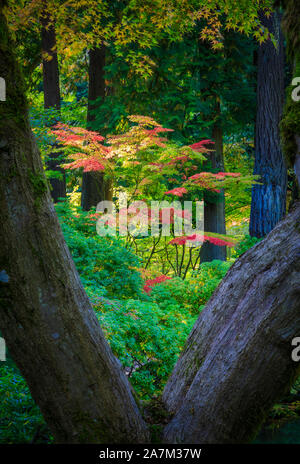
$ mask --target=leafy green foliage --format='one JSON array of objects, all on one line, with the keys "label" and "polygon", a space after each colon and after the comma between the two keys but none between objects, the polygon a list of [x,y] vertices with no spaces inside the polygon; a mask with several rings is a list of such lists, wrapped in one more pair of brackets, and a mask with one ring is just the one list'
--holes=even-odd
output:
[{"label": "leafy green foliage", "polygon": [[246,235],[243,240],[241,240],[237,246],[236,246],[234,251],[237,257],[241,256],[244,253],[253,246],[257,243],[263,240],[256,237],[252,237],[248,235]]},{"label": "leafy green foliage", "polygon": [[51,439],[44,420],[39,409],[34,402],[31,396],[28,386],[16,367],[11,363],[8,364],[0,363],[0,395],[1,399],[0,406],[0,444],[32,442],[37,443],[47,443]]},{"label": "leafy green foliage", "polygon": [[190,314],[198,315],[201,310],[212,295],[214,291],[222,279],[226,274],[232,263],[215,260],[211,262],[202,263],[197,271],[194,271],[185,281],[178,277],[174,278],[154,287],[151,293],[152,298],[164,309],[170,306],[177,310],[181,311],[183,309],[188,310]]},{"label": "leafy green foliage", "polygon": [[[213,124],[217,120],[216,107],[216,98],[221,102],[221,119],[224,132],[227,136],[238,129],[243,131],[246,125],[250,126],[255,117],[255,76],[252,58],[255,44],[250,39],[233,32],[224,32],[224,50],[213,53],[208,45],[199,41],[200,28],[196,28],[189,34],[184,36],[180,42],[170,42],[163,40],[155,47],[144,50],[145,61],[154,63],[148,76],[133,73],[131,64],[125,62],[123,54],[119,55],[113,46],[108,48],[105,70],[105,74],[110,91],[104,101],[99,102],[98,109],[94,114],[93,129],[100,131],[102,135],[113,132],[123,131],[127,116],[131,114],[145,114],[159,121],[165,127],[172,127],[175,131],[174,140],[187,144],[203,138],[211,138]],[[243,111],[246,106],[247,112]]]},{"label": "leafy green foliage", "polygon": [[96,233],[96,225],[93,217],[93,213],[86,213],[77,207],[72,208],[66,202],[57,204],[57,211],[61,220],[61,224],[65,239],[71,252],[75,263],[89,296],[92,298],[105,295],[109,298],[132,298],[141,296],[142,288],[142,279],[137,269],[139,265],[139,259],[131,252],[122,246],[121,242],[117,238],[111,237],[99,237]]},{"label": "leafy green foliage", "polygon": [[[65,152],[58,146],[56,141],[49,131],[48,128],[59,122],[75,126],[85,124],[86,114],[86,109],[82,101],[76,101],[72,95],[61,102],[61,109],[59,110],[53,107],[45,109],[43,105],[43,93],[39,92],[34,94],[29,94],[29,99],[33,100],[30,109],[30,123],[36,139],[42,158],[44,164],[47,168],[45,172],[47,178],[62,178],[62,173],[51,169],[47,166],[49,162],[49,154],[55,152],[56,154],[56,160],[59,164],[65,160]],[[72,180],[72,175],[67,178]]]},{"label": "leafy green foliage", "polygon": [[[251,139],[252,135],[250,130],[244,130],[244,134],[237,133],[225,138],[224,149],[224,159],[225,171],[234,172],[239,172],[243,175],[246,176],[253,172],[254,166],[254,144]],[[235,227],[240,227],[244,225],[245,230],[248,230],[248,222],[250,214],[251,202],[251,185],[246,187],[241,185],[236,185],[235,188],[225,192],[226,200],[225,206],[226,210],[226,221],[227,229],[230,228],[235,234],[239,234]]]},{"label": "leafy green foliage", "polygon": [[131,382],[140,398],[149,399],[153,395],[161,392],[166,381],[180,352],[195,319],[187,310],[177,305],[163,305],[156,302],[135,300],[130,299],[125,301],[105,301],[94,308],[114,353],[122,363]]}]

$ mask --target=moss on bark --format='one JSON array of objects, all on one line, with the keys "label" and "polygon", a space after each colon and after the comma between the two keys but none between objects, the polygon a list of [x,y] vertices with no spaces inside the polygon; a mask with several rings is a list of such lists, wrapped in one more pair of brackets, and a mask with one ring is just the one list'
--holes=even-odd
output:
[{"label": "moss on bark", "polygon": [[1,14],[0,17],[0,76],[5,80],[6,86],[6,101],[0,103],[0,120],[6,122],[0,126],[0,137],[4,135],[9,137],[9,133],[6,129],[6,134],[3,134],[1,128],[7,128],[7,124],[12,127],[16,124],[20,129],[25,127],[28,123],[27,112],[27,104],[24,89],[24,84],[18,64],[14,58],[13,53],[13,42],[9,35],[7,23],[5,15]]}]

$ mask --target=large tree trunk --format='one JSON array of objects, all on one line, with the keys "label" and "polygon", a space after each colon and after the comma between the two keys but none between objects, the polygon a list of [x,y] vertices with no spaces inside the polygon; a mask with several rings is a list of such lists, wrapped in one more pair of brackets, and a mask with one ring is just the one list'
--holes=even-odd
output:
[{"label": "large tree trunk", "polygon": [[[105,97],[105,75],[104,71],[105,61],[105,46],[103,45],[90,50],[89,55],[89,83],[88,102],[87,123],[87,127],[94,130],[97,129],[93,124],[95,120],[95,112],[100,106]],[[100,172],[89,172],[83,173],[82,184],[82,188],[81,205],[84,211],[88,211],[92,206],[96,206],[100,201],[113,199],[112,198],[110,183],[104,180],[104,175]]]},{"label": "large tree trunk", "polygon": [[8,282],[1,282],[0,317],[0,329],[12,356],[29,386],[33,397],[40,408],[57,442],[72,443],[131,443],[147,441],[147,432],[128,382],[104,337],[88,298],[83,288],[62,234],[45,179],[39,154],[29,127],[27,110],[18,68],[12,54],[13,46],[8,36],[7,26],[0,8],[0,75],[4,77],[7,84],[7,101],[0,104],[0,199],[1,215],[0,238],[1,245],[0,258],[0,267],[8,277]]},{"label": "large tree trunk", "polygon": [[263,240],[236,261],[200,315],[192,331],[185,348],[165,388],[163,398],[168,411],[176,414],[165,430],[164,439],[170,443],[236,443],[247,442],[254,437],[269,408],[282,396],[291,383],[300,373],[300,364],[291,360],[291,341],[300,334],[300,235],[298,226],[300,219],[300,203],[298,207]]},{"label": "large tree trunk", "polygon": [[[224,190],[219,193],[204,192],[204,231],[222,234],[226,234],[225,217],[225,203]],[[215,143],[214,148],[216,149],[211,154],[211,164],[214,172],[224,171],[223,148],[223,137],[222,128],[218,122],[213,126],[212,138]],[[226,247],[215,245],[209,242],[205,242],[201,247],[200,258],[200,262],[208,262],[217,259],[225,261],[226,259]]]},{"label": "large tree trunk", "polygon": [[251,213],[249,230],[251,236],[263,237],[272,230],[277,223],[284,217],[286,210],[287,171],[280,144],[279,124],[282,114],[284,98],[284,53],[283,38],[280,27],[280,14],[276,12],[268,18],[261,16],[261,21],[275,36],[278,42],[278,48],[269,40],[260,45],[258,51],[257,100],[256,132],[255,137],[255,163],[254,174],[261,176],[262,185],[254,185],[252,191]]},{"label": "large tree trunk", "polygon": [[[45,2],[45,8],[41,16],[41,28],[42,50],[43,76],[44,98],[44,109],[54,108],[58,110],[60,109],[60,98],[59,77],[58,60],[56,48],[56,37],[54,25],[50,15],[47,11],[47,6]],[[59,152],[54,152],[49,155],[49,159],[47,162],[47,167],[49,170],[58,172],[62,178],[50,177],[51,191],[51,195],[54,202],[58,202],[58,198],[66,196],[66,186],[65,171],[60,167]]]}]

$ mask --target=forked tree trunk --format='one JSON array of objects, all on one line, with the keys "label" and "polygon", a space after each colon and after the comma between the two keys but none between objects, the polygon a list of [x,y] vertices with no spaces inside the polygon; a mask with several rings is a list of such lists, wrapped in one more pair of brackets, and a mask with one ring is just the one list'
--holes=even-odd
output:
[{"label": "forked tree trunk", "polygon": [[221,283],[200,315],[190,335],[185,348],[165,388],[163,398],[169,412],[176,413],[164,432],[164,439],[170,443],[246,443],[254,437],[269,408],[284,394],[286,390],[300,373],[300,364],[291,359],[292,339],[300,334],[300,202],[297,208],[284,220],[263,240],[237,260]]},{"label": "forked tree trunk", "polygon": [[[225,201],[224,192],[223,190],[219,193],[204,192],[204,231],[222,234],[226,234],[225,217]],[[221,127],[217,122],[213,128],[212,137],[215,143],[214,148],[216,149],[211,154],[211,164],[214,172],[220,171],[224,171],[223,148],[223,135]],[[226,247],[215,245],[209,242],[204,242],[201,248],[200,257],[200,262],[209,262],[216,259],[226,261]],[[218,111],[220,112],[220,107]]]},{"label": "forked tree trunk", "polygon": [[1,283],[0,316],[0,329],[12,356],[28,384],[34,399],[39,406],[57,442],[72,443],[122,443],[147,441],[147,431],[128,382],[104,337],[88,298],[83,288],[62,234],[45,179],[39,154],[29,127],[27,110],[18,68],[12,54],[13,47],[8,36],[6,24],[0,8],[0,75],[4,77],[7,84],[7,101],[0,104],[0,205],[1,215],[0,238],[0,269],[5,271],[9,280]]},{"label": "forked tree trunk", "polygon": [[280,27],[280,14],[276,12],[268,18],[261,14],[261,21],[276,38],[278,42],[277,50],[270,39],[259,46],[258,53],[256,134],[255,139],[255,163],[254,174],[261,176],[262,185],[253,185],[252,192],[251,213],[249,230],[251,235],[261,238],[271,231],[280,220],[284,217],[286,210],[287,170],[280,144],[279,124],[282,114],[284,98],[284,54],[283,37]]},{"label": "forked tree trunk", "polygon": [[[59,76],[58,60],[56,48],[56,39],[55,28],[50,15],[47,11],[47,1],[44,0],[45,7],[41,16],[41,28],[42,50],[43,74],[44,100],[44,109],[54,108],[58,110],[60,109],[60,99]],[[51,194],[54,202],[57,202],[60,197],[66,197],[66,182],[64,169],[60,167],[60,163],[59,158],[61,153],[55,151],[49,154],[49,158],[47,162],[47,168],[52,171],[56,171],[62,177],[60,178],[56,177],[50,178]]]},{"label": "forked tree trunk", "polygon": [[[105,75],[104,71],[105,63],[105,47],[103,44],[102,46],[91,49],[89,53],[89,84],[88,101],[87,124],[87,128],[94,130],[98,129],[93,124],[96,118],[95,113],[105,98]],[[92,206],[96,206],[100,201],[107,200],[111,200],[112,196],[110,182],[104,180],[104,175],[100,172],[88,172],[83,173],[82,184],[82,188],[81,205],[83,210],[88,211]]]}]

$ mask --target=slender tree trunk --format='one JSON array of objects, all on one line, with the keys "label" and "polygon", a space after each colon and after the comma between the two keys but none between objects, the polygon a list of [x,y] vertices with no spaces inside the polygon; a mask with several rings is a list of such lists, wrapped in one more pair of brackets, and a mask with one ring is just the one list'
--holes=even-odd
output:
[{"label": "slender tree trunk", "polygon": [[5,271],[8,282],[1,282],[0,315],[0,329],[12,356],[28,384],[34,399],[39,406],[57,442],[72,443],[110,443],[147,442],[146,428],[134,399],[128,382],[104,337],[88,298],[83,288],[62,234],[49,193],[39,154],[29,127],[27,111],[20,74],[13,56],[13,45],[8,36],[7,26],[0,7],[0,72],[7,84],[7,101],[0,104],[0,197],[1,215],[0,238],[1,243],[0,260],[0,269]]},{"label": "slender tree trunk", "polygon": [[[88,103],[87,124],[88,128],[95,130],[93,123],[95,120],[95,113],[101,104],[105,97],[105,75],[104,71],[105,61],[105,45],[90,50],[89,55],[89,84]],[[109,182],[104,180],[104,176],[103,173],[97,172],[89,172],[83,173],[82,184],[82,188],[81,205],[84,211],[88,211],[92,206],[96,206],[101,200],[111,200],[112,196],[111,187]]]},{"label": "slender tree trunk", "polygon": [[280,14],[276,12],[268,18],[261,16],[262,23],[274,34],[278,41],[278,50],[270,40],[260,45],[258,51],[257,98],[257,109],[255,143],[255,163],[254,174],[259,174],[264,185],[254,185],[252,191],[251,213],[249,230],[251,236],[264,237],[284,217],[286,210],[287,171],[280,144],[279,124],[282,114],[284,95],[284,53],[283,38],[280,27]]},{"label": "slender tree trunk", "polygon": [[[205,192],[204,197],[204,230],[208,232],[213,232],[221,234],[226,234],[225,219],[225,203],[224,190],[220,194],[208,192]],[[213,129],[212,137],[215,144],[215,149],[211,155],[212,167],[214,171],[224,171],[223,148],[223,137],[222,130],[220,123],[216,123]],[[226,247],[222,246],[217,246],[209,242],[205,242],[201,248],[200,257],[200,262],[208,262],[217,259],[225,261],[226,259]]]},{"label": "slender tree trunk", "polygon": [[[56,41],[55,28],[50,16],[45,5],[45,9],[41,16],[41,27],[42,49],[43,75],[44,99],[44,105],[45,109],[54,108],[58,110],[60,109],[60,99],[59,76],[58,61],[56,47]],[[58,172],[62,178],[50,178],[51,190],[51,195],[54,202],[58,202],[58,198],[66,196],[66,186],[65,171],[60,166],[59,157],[62,155],[58,152],[54,152],[49,155],[49,159],[47,163],[47,167],[49,170]]]},{"label": "slender tree trunk", "polygon": [[292,347],[291,342],[300,332],[300,233],[297,224],[300,220],[300,202],[297,208],[262,241],[239,258],[232,267],[200,315],[192,331],[185,348],[165,388],[163,399],[169,412],[176,413],[164,432],[164,440],[170,443],[242,443],[250,441],[255,435],[268,410],[283,394],[300,373],[300,364],[293,361],[291,357]]},{"label": "slender tree trunk", "polygon": [[55,28],[50,15],[45,8],[41,18],[41,28],[42,48],[43,70],[44,101],[44,106],[46,109],[51,108],[60,109],[60,98],[59,77],[58,60],[56,48],[56,39]]},{"label": "slender tree trunk", "polygon": [[99,106],[99,102],[95,101],[98,99],[104,100],[105,96],[105,74],[104,70],[105,64],[105,47],[103,44],[101,47],[97,47],[89,51],[89,79],[88,100],[88,104],[87,123],[89,127],[95,119],[95,112]]}]

